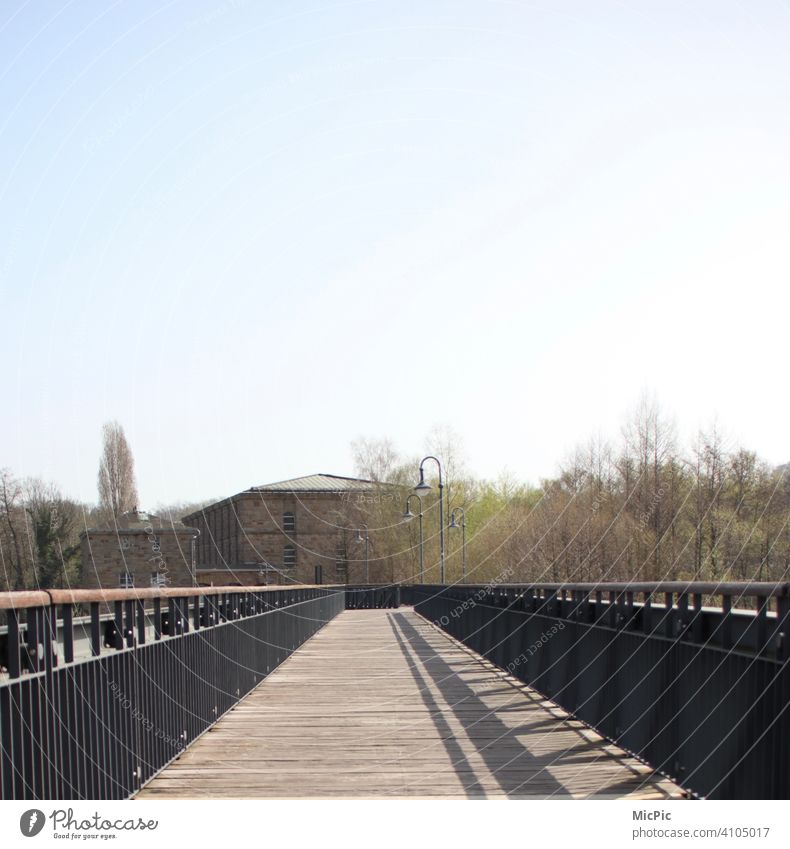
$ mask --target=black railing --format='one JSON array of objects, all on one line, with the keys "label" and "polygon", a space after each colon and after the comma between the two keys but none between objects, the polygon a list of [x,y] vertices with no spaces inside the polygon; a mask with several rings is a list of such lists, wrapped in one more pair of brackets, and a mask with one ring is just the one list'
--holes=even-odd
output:
[{"label": "black railing", "polygon": [[[790,675],[788,633],[790,622],[790,584],[655,584],[594,584],[506,586],[414,586],[404,589],[404,601],[452,636],[484,656],[697,795],[715,798],[760,799],[790,797]],[[752,610],[738,609],[748,601]]]},{"label": "black railing", "polygon": [[399,585],[358,585],[346,587],[346,609],[370,609],[397,608],[401,602],[401,589]]},{"label": "black railing", "polygon": [[90,591],[0,594],[0,608],[6,612],[7,631],[0,641],[0,799],[113,799],[131,796],[342,609],[392,608],[407,603],[441,628],[697,795],[715,798],[788,798],[790,794],[790,642],[790,597],[788,584],[627,584],[292,587]]},{"label": "black railing", "polygon": [[[304,642],[345,607],[344,587],[289,587],[285,588],[221,588],[92,592],[0,593],[0,608],[5,608],[7,623],[3,664],[7,669],[0,680],[0,799],[127,799],[221,717]],[[75,641],[74,606],[78,604],[90,610],[90,624],[85,639]],[[108,623],[101,620],[101,610],[108,602],[114,606],[114,618]]]}]

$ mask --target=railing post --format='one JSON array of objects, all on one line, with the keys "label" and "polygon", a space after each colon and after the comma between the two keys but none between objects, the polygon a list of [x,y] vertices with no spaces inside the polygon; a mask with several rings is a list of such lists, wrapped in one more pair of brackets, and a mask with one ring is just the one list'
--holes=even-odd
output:
[{"label": "railing post", "polygon": [[117,650],[122,650],[124,646],[124,629],[123,606],[123,601],[116,601],[114,607],[114,623],[115,627],[114,642],[114,648]]},{"label": "railing post", "polygon": [[135,603],[137,624],[137,641],[139,645],[144,645],[146,641],[146,622],[144,601],[138,599]]},{"label": "railing post", "polygon": [[21,673],[20,664],[20,642],[19,619],[16,609],[9,609],[6,611],[7,619],[8,663],[8,672],[9,678],[14,679],[19,678]]},{"label": "railing post", "polygon": [[790,660],[790,650],[788,630],[790,626],[790,596],[782,595],[777,598],[777,643],[776,650],[778,659],[784,661]]},{"label": "railing post", "polygon": [[618,610],[618,597],[615,590],[610,590],[608,594],[609,598],[608,615],[608,626],[612,628],[617,628]]},{"label": "railing post", "polygon": [[665,604],[665,615],[664,626],[665,636],[671,638],[675,638],[674,627],[673,592],[668,592],[664,594]]},{"label": "railing post", "polygon": [[132,648],[134,647],[134,604],[132,600],[125,601],[126,614],[125,619],[126,624],[125,639],[127,647]]},{"label": "railing post", "polygon": [[681,592],[678,597],[678,612],[677,637],[682,640],[685,636],[688,628],[689,620],[688,613],[689,609],[688,604],[688,592]]},{"label": "railing post", "polygon": [[161,598],[154,598],[154,637],[156,641],[161,640],[162,636],[162,623]]},{"label": "railing post", "polygon": [[721,648],[729,650],[732,646],[732,597],[728,594],[722,597],[721,643]]},{"label": "railing post", "polygon": [[642,620],[642,629],[644,634],[649,635],[652,633],[652,593],[649,591],[645,592],[643,597]]},{"label": "railing post", "polygon": [[757,605],[757,621],[756,652],[761,655],[766,653],[768,640],[767,617],[769,602],[769,598],[767,597],[757,597],[755,601]]},{"label": "railing post", "polygon": [[694,608],[693,629],[694,640],[699,643],[703,642],[704,623],[703,621],[702,606],[703,597],[701,593],[695,593],[693,597]]},{"label": "railing post", "polygon": [[73,608],[71,604],[62,604],[61,610],[63,633],[63,641],[64,663],[70,663],[74,661],[73,622]]},{"label": "railing post", "polygon": [[96,657],[100,656],[102,643],[99,602],[91,602],[90,607],[90,613],[91,625],[90,630],[91,652],[92,656]]},{"label": "railing post", "polygon": [[33,672],[40,671],[40,665],[41,661],[38,650],[39,643],[40,621],[40,608],[28,608],[27,615],[26,642],[28,663]]}]

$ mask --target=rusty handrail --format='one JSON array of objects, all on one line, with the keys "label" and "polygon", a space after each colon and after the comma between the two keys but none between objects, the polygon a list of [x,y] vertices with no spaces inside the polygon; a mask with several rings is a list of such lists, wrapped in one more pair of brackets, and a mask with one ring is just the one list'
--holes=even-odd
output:
[{"label": "rusty handrail", "polygon": [[753,597],[790,597],[790,583],[772,582],[703,582],[671,581],[646,582],[642,581],[626,582],[599,582],[551,583],[541,582],[505,583],[480,581],[476,583],[462,583],[451,585],[432,584],[418,585],[423,589],[427,587],[440,587],[459,589],[512,589],[522,591],[533,589],[555,592],[572,591],[593,592],[597,591],[608,592],[698,594],[713,596],[722,595]]},{"label": "rusty handrail", "polygon": [[83,603],[147,600],[212,596],[227,594],[260,593],[298,589],[326,589],[345,588],[345,584],[339,585],[328,585],[289,584],[283,585],[228,586],[109,589],[88,589],[28,591],[16,591],[0,593],[0,610],[13,610]]}]

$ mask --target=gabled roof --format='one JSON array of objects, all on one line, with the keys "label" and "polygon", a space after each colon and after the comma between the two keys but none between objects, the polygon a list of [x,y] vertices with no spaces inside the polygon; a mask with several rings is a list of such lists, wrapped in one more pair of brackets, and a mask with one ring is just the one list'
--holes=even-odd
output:
[{"label": "gabled roof", "polygon": [[367,491],[375,486],[374,482],[369,480],[321,473],[280,481],[250,488],[249,492],[328,492]]}]

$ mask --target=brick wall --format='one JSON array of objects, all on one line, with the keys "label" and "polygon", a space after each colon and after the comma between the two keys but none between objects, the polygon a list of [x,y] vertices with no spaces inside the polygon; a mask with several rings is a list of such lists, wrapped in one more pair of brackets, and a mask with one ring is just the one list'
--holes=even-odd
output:
[{"label": "brick wall", "polygon": [[191,528],[180,530],[157,528],[152,530],[136,529],[120,529],[116,531],[88,530],[81,535],[82,570],[81,586],[88,588],[100,587],[119,588],[121,574],[127,571],[134,575],[134,587],[150,587],[152,573],[157,573],[165,577],[168,584],[175,586],[191,586],[193,573],[192,545],[195,534]]},{"label": "brick wall", "polygon": [[[364,580],[364,562],[345,562],[345,554],[351,561],[364,559],[364,544],[357,542],[355,528],[364,522],[364,511],[355,499],[338,492],[309,492],[299,493],[247,492],[232,497],[184,518],[184,522],[200,531],[196,549],[198,570],[210,570],[214,579],[222,569],[237,572],[265,562],[282,571],[283,579],[313,584],[316,580],[316,567],[320,567],[322,583],[343,583],[347,572],[350,583]],[[371,581],[376,579],[371,570]]]}]

